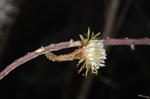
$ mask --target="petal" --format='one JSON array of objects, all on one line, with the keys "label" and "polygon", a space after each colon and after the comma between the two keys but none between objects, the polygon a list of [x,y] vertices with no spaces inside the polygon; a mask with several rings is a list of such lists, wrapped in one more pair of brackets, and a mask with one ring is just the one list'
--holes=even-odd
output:
[{"label": "petal", "polygon": [[89,57],[93,57],[95,55],[91,53],[87,53],[88,58]]}]

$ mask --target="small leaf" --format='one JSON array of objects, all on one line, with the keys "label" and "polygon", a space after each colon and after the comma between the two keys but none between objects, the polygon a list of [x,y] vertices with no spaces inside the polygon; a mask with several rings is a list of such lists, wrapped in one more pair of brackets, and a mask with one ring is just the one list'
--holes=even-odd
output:
[{"label": "small leaf", "polygon": [[78,72],[78,74],[84,69],[86,62],[84,62],[84,63]]},{"label": "small leaf", "polygon": [[78,63],[76,67],[78,68],[78,66],[86,59],[82,58],[81,58]]},{"label": "small leaf", "polygon": [[83,45],[85,45],[85,40],[83,36],[81,35],[79,35],[82,41]]},{"label": "small leaf", "polygon": [[85,78],[87,78],[88,72],[90,68],[90,65],[89,67],[87,62],[86,67],[86,73],[84,74]]},{"label": "small leaf", "polygon": [[85,59],[86,58],[81,58],[78,63],[79,64],[81,64]]},{"label": "small leaf", "polygon": [[93,38],[94,34],[94,32],[92,32],[91,40]]},{"label": "small leaf", "polygon": [[89,41],[90,33],[90,27],[88,27],[87,35],[88,33],[87,38]]},{"label": "small leaf", "polygon": [[90,39],[92,40],[99,35],[100,35],[100,32],[97,34],[92,38]]}]

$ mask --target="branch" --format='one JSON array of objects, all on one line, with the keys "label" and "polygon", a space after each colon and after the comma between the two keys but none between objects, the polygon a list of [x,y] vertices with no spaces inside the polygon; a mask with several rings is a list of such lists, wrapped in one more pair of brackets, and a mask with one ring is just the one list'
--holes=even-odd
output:
[{"label": "branch", "polygon": [[[1,73],[0,71],[0,80],[4,77],[10,72],[17,67],[34,58],[35,58],[40,55],[45,54],[48,52],[55,51],[68,48],[81,46],[82,45],[81,41],[76,41],[70,40],[69,42],[65,42],[56,44],[52,44],[48,46],[44,47],[42,47],[32,52],[28,53],[26,53],[28,54],[16,60],[5,68]],[[128,39],[130,38],[122,39],[110,39],[108,38],[106,39],[102,42],[106,45],[150,45],[150,38],[140,39]]]},{"label": "branch", "polygon": [[107,38],[106,41],[105,39],[103,43],[106,45],[150,45],[150,38],[138,39],[132,39],[128,38],[122,39],[111,39]]},{"label": "branch", "polygon": [[28,53],[26,53],[28,54],[16,60],[5,68],[0,74],[0,80],[10,72],[14,69],[20,65],[21,65],[30,60],[37,57],[38,56],[46,53],[50,51],[55,51],[67,48],[76,47],[81,45],[81,43],[82,42],[78,41],[73,42],[73,40],[70,40],[70,42],[65,42],[56,44],[52,44],[48,46],[44,47],[42,47],[32,52]]}]

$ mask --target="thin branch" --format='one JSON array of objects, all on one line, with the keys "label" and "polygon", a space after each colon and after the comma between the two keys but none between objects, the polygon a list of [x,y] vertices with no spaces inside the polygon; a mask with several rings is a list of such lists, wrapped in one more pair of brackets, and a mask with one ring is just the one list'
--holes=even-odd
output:
[{"label": "thin branch", "polygon": [[38,56],[46,53],[50,51],[55,51],[67,48],[76,47],[81,45],[81,43],[82,42],[78,41],[73,42],[73,40],[70,40],[70,42],[59,43],[57,44],[52,44],[48,46],[44,47],[42,47],[32,52],[28,53],[26,53],[28,54],[16,60],[5,68],[0,74],[0,80],[10,72],[14,69],[20,65],[21,65],[30,60],[37,57]]},{"label": "thin branch", "polygon": [[[81,41],[76,41],[70,40],[69,42],[65,42],[56,44],[52,44],[48,46],[44,47],[42,47],[32,52],[28,53],[26,53],[28,54],[16,60],[5,68],[1,73],[0,71],[0,79],[1,79],[7,75],[7,74],[20,65],[21,65],[30,60],[37,57],[38,56],[46,53],[50,51],[55,51],[68,48],[81,46],[82,45]],[[150,45],[150,38],[140,39],[129,39],[125,38],[127,39],[108,39],[104,40],[103,44],[104,43],[106,45]]]},{"label": "thin branch", "polygon": [[111,39],[107,38],[106,41],[105,39],[103,43],[106,45],[150,45],[150,38],[138,39],[132,39],[128,38],[122,39]]}]

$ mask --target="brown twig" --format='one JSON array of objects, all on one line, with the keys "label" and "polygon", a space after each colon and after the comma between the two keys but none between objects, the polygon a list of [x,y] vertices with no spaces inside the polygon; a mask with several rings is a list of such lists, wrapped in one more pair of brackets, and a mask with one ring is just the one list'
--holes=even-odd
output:
[{"label": "brown twig", "polygon": [[23,64],[28,61],[32,59],[37,57],[38,56],[46,53],[50,51],[54,51],[63,49],[67,48],[76,47],[81,45],[81,43],[82,42],[78,41],[73,42],[71,39],[70,42],[59,43],[57,44],[52,44],[48,46],[44,47],[42,47],[34,51],[29,53],[26,55],[16,60],[5,68],[0,74],[0,79],[1,79],[14,69],[20,65]]},{"label": "brown twig", "polygon": [[[55,51],[68,48],[81,46],[82,45],[81,41],[76,41],[70,40],[69,42],[65,42],[56,44],[52,44],[48,46],[44,47],[42,47],[32,52],[31,52],[24,56],[16,60],[5,68],[1,73],[0,71],[0,79],[1,79],[14,69],[20,65],[21,65],[30,60],[37,57],[38,56],[46,53],[50,51]],[[140,39],[131,39],[127,38],[129,39],[125,38],[127,39],[107,39],[102,42],[106,45],[150,45],[150,38]]]},{"label": "brown twig", "polygon": [[109,38],[103,41],[105,42],[102,42],[106,45],[150,45],[150,39],[149,38],[139,39],[132,39],[128,38],[122,39],[109,39]]}]

